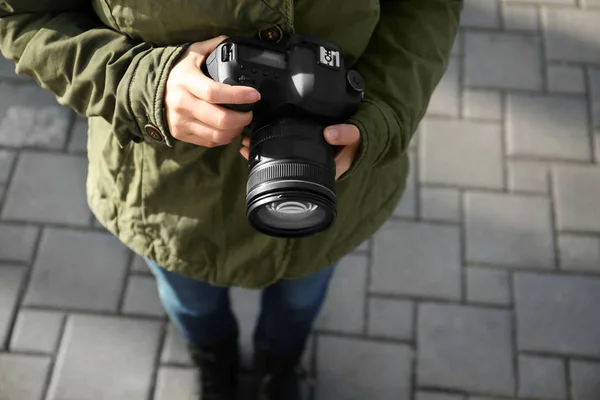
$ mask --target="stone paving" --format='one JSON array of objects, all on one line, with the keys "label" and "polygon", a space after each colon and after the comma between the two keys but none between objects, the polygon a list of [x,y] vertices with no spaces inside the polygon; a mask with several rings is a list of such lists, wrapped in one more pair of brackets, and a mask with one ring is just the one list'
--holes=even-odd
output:
[{"label": "stone paving", "polygon": [[[343,260],[304,362],[317,384],[306,397],[319,400],[600,400],[600,93],[600,0],[467,0],[461,30],[450,64],[411,147],[412,173],[405,198],[384,228]],[[0,400],[189,400],[194,391],[195,372],[177,335],[165,318],[152,277],[143,263],[95,222],[85,203],[86,123],[28,80],[14,76],[12,64],[0,60]],[[250,359],[250,330],[258,309],[257,292],[235,289],[232,299],[243,326],[244,363]]]}]

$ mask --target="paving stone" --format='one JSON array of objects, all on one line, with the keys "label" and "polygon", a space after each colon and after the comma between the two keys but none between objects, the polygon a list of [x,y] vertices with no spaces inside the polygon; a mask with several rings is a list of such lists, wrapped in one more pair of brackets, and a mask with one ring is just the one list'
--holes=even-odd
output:
[{"label": "paving stone", "polygon": [[552,268],[555,263],[555,257],[552,232],[550,204],[547,198],[508,194],[468,193],[464,196],[466,200],[466,256],[468,262],[491,264],[510,267]]},{"label": "paving stone", "polygon": [[446,71],[440,82],[436,88],[430,100],[427,112],[430,115],[438,115],[443,116],[458,117],[459,113],[459,101],[458,103],[460,89],[459,88],[460,58],[456,57],[452,57],[450,60]]},{"label": "paving stone", "polygon": [[586,361],[580,361],[572,360],[570,366],[571,395],[573,400],[596,400],[600,398],[600,381],[598,378],[600,375],[600,364]]},{"label": "paving stone", "polygon": [[131,267],[131,271],[139,273],[151,273],[151,271],[146,263],[143,258],[138,255],[135,255]]},{"label": "paving stone", "polygon": [[73,124],[71,136],[68,147],[69,152],[87,152],[87,146],[88,124],[87,120],[81,117],[77,117],[74,124]]},{"label": "paving stone", "polygon": [[510,94],[507,101],[508,111],[508,143],[507,150],[510,155],[518,155],[544,157],[556,159],[577,160],[583,160],[587,161],[591,159],[587,104],[584,99],[560,96],[523,95]]},{"label": "paving stone", "polygon": [[59,312],[36,310],[24,309],[19,312],[16,322],[10,347],[12,351],[28,351],[44,353],[53,353],[57,348],[64,319],[64,313]]},{"label": "paving stone", "polygon": [[0,265],[0,349],[2,349],[7,338],[15,309],[19,293],[25,277],[25,269],[23,268],[4,265]]},{"label": "paving stone", "polygon": [[383,399],[410,399],[411,379],[411,367],[412,351],[408,346],[377,342],[361,339],[321,336],[318,340],[318,368],[316,394],[316,400],[346,400],[378,398]]},{"label": "paving stone", "polygon": [[537,398],[547,400],[561,400],[565,399],[567,394],[565,364],[561,359],[556,359],[544,357],[530,356],[519,356],[519,386],[518,393],[519,397],[532,398]]},{"label": "paving stone", "polygon": [[498,124],[486,122],[443,120],[428,119],[424,124],[420,144],[420,177],[422,182],[474,187],[503,188],[503,161],[501,128]]},{"label": "paving stone", "polygon": [[73,309],[108,311],[117,311],[121,291],[127,267],[128,249],[109,233],[85,232],[62,229],[47,228],[43,234],[38,255],[25,298],[25,304],[32,306],[49,306]]},{"label": "paving stone", "polygon": [[503,8],[503,15],[505,28],[509,30],[537,31],[539,26],[538,20],[538,12],[535,6],[527,5],[505,5]]},{"label": "paving stone", "polygon": [[27,76],[21,75],[17,75],[15,71],[15,62],[4,58],[0,53],[0,79],[22,80],[23,81],[27,80],[31,80],[31,78]]},{"label": "paving stone", "polygon": [[596,167],[580,166],[560,166],[555,169],[553,174],[555,193],[555,199],[557,211],[557,223],[558,229],[564,230],[600,232],[600,168]]},{"label": "paving stone", "polygon": [[16,157],[14,152],[8,150],[4,150],[0,149],[0,182],[7,182],[15,159]]},{"label": "paving stone", "polygon": [[461,27],[467,27],[499,28],[499,4],[497,0],[465,0],[463,10],[461,16]]},{"label": "paving stone", "polygon": [[459,31],[456,36],[454,40],[454,43],[451,51],[451,55],[454,56],[458,56],[462,55],[463,51],[462,50],[462,43],[463,43],[462,39],[462,35],[463,35],[461,31]]},{"label": "paving stone", "polygon": [[418,341],[419,345],[417,381],[419,385],[425,385],[464,391],[482,392],[501,395],[513,395],[515,385],[511,349],[511,316],[509,311],[464,306],[422,303],[419,307],[418,324]]},{"label": "paving stone", "polygon": [[198,382],[198,371],[194,368],[161,367],[158,371],[154,400],[193,400],[197,399],[200,388]]},{"label": "paving stone", "polygon": [[600,0],[582,0],[583,4],[587,7],[600,7]]},{"label": "paving stone", "polygon": [[507,272],[493,269],[477,268],[473,267],[467,269],[467,300],[470,302],[485,303],[503,305],[510,305],[510,299],[509,276]]},{"label": "paving stone", "polygon": [[465,400],[464,396],[453,394],[446,394],[434,392],[417,392],[416,396],[416,400]]},{"label": "paving stone", "polygon": [[515,33],[467,32],[465,38],[466,53],[465,64],[465,78],[467,86],[481,86],[508,89],[542,90],[541,63],[541,44],[540,37]]},{"label": "paving stone", "polygon": [[454,222],[458,222],[460,218],[460,195],[457,189],[427,187],[421,187],[421,215],[423,219],[436,220]]},{"label": "paving stone", "polygon": [[64,146],[72,113],[69,109],[58,104],[54,95],[34,84],[23,84],[0,82],[0,92],[2,99],[0,103],[0,145],[15,147],[36,147],[60,149]]},{"label": "paving stone", "polygon": [[372,336],[404,340],[409,340],[413,338],[413,321],[414,307],[413,302],[405,300],[400,300],[377,298],[369,298],[369,318],[368,333]]},{"label": "paving stone", "polygon": [[555,354],[594,356],[600,356],[600,315],[597,311],[600,304],[600,280],[588,277],[549,275],[526,273],[519,273],[515,275],[515,287],[517,322],[518,348],[522,350],[545,352],[551,352]]},{"label": "paving stone", "polygon": [[417,198],[416,175],[416,150],[410,150],[408,154],[409,156],[410,166],[409,173],[407,178],[406,187],[401,200],[394,211],[394,216],[412,218],[416,218],[417,212]]},{"label": "paving stone", "polygon": [[508,4],[515,3],[527,3],[543,5],[571,5],[575,6],[577,0],[502,0],[504,1]]},{"label": "paving stone", "polygon": [[54,154],[33,153],[25,152],[20,155],[12,182],[7,194],[2,216],[6,219],[14,219],[39,222],[84,225],[88,225],[91,215],[87,203],[86,191],[87,163],[85,157]]},{"label": "paving stone", "polygon": [[134,320],[113,317],[77,315],[69,317],[49,388],[47,400],[71,399],[84,400],[146,400],[149,396],[152,380],[154,360],[158,349],[162,323],[138,319]]},{"label": "paving stone", "polygon": [[48,357],[27,355],[5,354],[0,354],[0,399],[5,400],[41,400],[45,384],[52,360]]},{"label": "paving stone", "polygon": [[371,240],[366,240],[358,246],[355,250],[361,252],[368,252],[370,248],[370,244]]},{"label": "paving stone", "polygon": [[585,80],[583,70],[581,67],[575,66],[551,65],[548,68],[548,87],[550,92],[558,92],[578,94],[585,94]]},{"label": "paving stone", "polygon": [[600,62],[600,53],[597,46],[597,30],[600,23],[600,10],[597,11],[572,8],[544,8],[542,11],[547,24],[546,35],[546,53],[549,60],[571,61],[581,63],[587,62],[594,63]]},{"label": "paving stone", "polygon": [[560,250],[561,268],[565,270],[582,271],[587,271],[600,273],[600,240],[599,238],[576,235],[561,234],[559,240]]},{"label": "paving stone", "polygon": [[0,223],[0,259],[10,261],[27,263],[32,259],[35,248],[37,238],[39,229],[37,227],[3,223]]},{"label": "paving stone", "polygon": [[508,184],[511,191],[527,192],[532,193],[541,193],[545,194],[549,192],[549,166],[540,163],[525,161],[516,161],[512,160],[508,162]]},{"label": "paving stone", "polygon": [[179,333],[174,325],[170,324],[167,327],[167,334],[161,356],[161,364],[168,364],[192,365],[192,361],[191,356],[184,343],[184,342]]},{"label": "paving stone", "polygon": [[[399,221],[389,221],[375,234],[370,290],[377,293],[383,293],[409,295],[445,299],[459,299],[461,294],[459,238],[459,231],[458,227]],[[402,257],[397,256],[402,253]]]},{"label": "paving stone", "polygon": [[159,297],[156,281],[154,277],[150,276],[129,276],[125,298],[122,311],[127,314],[145,315],[161,317],[166,316],[164,308]]},{"label": "paving stone", "polygon": [[368,257],[361,255],[356,255],[352,254],[343,258],[335,271],[335,275],[331,282],[327,298],[315,325],[316,329],[323,329],[353,333],[362,333],[364,329],[365,303],[367,274],[368,268]]},{"label": "paving stone", "polygon": [[502,120],[502,100],[500,92],[493,91],[470,89],[465,89],[463,93],[464,109],[463,109],[465,117],[479,119]]}]

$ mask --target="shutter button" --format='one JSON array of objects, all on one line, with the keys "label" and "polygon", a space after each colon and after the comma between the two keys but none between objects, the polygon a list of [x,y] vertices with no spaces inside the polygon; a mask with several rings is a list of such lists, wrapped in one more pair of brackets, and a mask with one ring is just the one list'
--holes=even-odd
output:
[{"label": "shutter button", "polygon": [[152,125],[148,124],[144,126],[144,128],[149,137],[156,141],[161,142],[165,141],[164,140],[164,139],[158,128]]},{"label": "shutter button", "polygon": [[283,38],[283,32],[281,28],[277,25],[273,25],[275,26],[270,27],[259,32],[259,38],[264,41],[268,42],[277,43]]}]

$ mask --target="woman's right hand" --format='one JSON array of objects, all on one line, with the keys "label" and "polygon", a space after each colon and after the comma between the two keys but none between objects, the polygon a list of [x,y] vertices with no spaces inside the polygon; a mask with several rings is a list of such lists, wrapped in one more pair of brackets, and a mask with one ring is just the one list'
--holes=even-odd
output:
[{"label": "woman's right hand", "polygon": [[178,140],[210,148],[231,143],[252,120],[252,112],[242,113],[225,108],[217,104],[247,104],[257,102],[260,98],[260,93],[254,88],[243,86],[233,86],[220,83],[213,80],[202,72],[201,67],[205,60],[216,47],[227,37],[220,36],[209,40],[192,44],[182,55],[170,72],[167,80],[164,100],[166,109],[166,118],[171,135]]}]

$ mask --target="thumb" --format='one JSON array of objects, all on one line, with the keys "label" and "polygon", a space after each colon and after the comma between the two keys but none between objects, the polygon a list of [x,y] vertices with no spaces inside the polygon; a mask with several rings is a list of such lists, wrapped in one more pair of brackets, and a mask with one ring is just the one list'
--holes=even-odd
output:
[{"label": "thumb", "polygon": [[357,127],[353,125],[347,124],[341,124],[339,125],[334,125],[330,126],[325,129],[325,137],[328,142],[333,145],[338,145],[342,146],[354,144],[360,140],[360,133]]},{"label": "thumb", "polygon": [[191,47],[191,50],[203,56],[207,56],[222,42],[229,37],[225,35],[221,35],[201,42],[194,43]]}]

